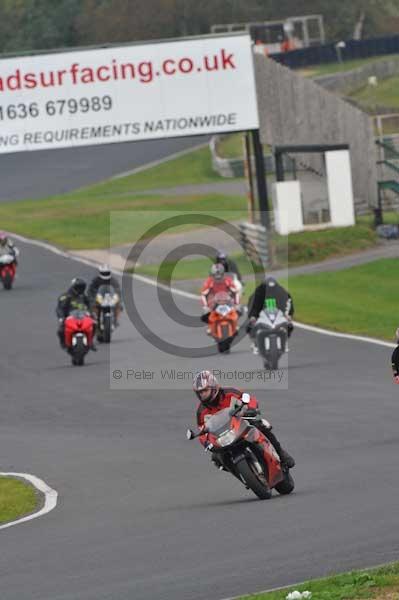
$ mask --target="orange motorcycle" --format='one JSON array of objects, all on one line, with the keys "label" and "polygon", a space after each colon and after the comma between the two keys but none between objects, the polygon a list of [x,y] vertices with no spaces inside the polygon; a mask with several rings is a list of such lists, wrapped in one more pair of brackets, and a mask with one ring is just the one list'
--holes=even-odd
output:
[{"label": "orange motorcycle", "polygon": [[220,292],[215,295],[212,304],[212,309],[209,315],[208,325],[210,329],[210,333],[217,343],[219,352],[224,353],[228,353],[232,342],[238,331],[238,322],[239,314],[232,298],[231,295],[225,292]]}]

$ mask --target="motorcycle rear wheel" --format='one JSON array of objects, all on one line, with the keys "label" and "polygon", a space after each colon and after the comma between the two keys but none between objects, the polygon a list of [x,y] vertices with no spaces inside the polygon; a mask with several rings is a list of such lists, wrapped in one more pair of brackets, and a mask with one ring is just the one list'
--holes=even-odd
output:
[{"label": "motorcycle rear wheel", "polygon": [[11,290],[13,281],[11,275],[7,273],[4,277],[3,280],[3,285],[5,290]]},{"label": "motorcycle rear wheel", "polygon": [[260,481],[260,480],[250,465],[248,461],[243,459],[236,466],[238,471],[245,483],[254,493],[259,499],[264,500],[271,498],[272,493],[268,485]]},{"label": "motorcycle rear wheel", "polygon": [[84,365],[85,353],[84,345],[81,339],[78,339],[76,347],[74,352],[72,355],[72,365],[77,366],[82,366]]},{"label": "motorcycle rear wheel", "polygon": [[110,343],[111,341],[111,334],[112,330],[111,321],[110,317],[106,318],[104,318],[104,328],[102,334],[104,344],[105,343]]}]

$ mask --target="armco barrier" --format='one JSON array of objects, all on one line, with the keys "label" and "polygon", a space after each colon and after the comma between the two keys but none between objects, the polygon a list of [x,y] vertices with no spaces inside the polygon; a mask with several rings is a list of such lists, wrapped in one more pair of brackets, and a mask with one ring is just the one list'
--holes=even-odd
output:
[{"label": "armco barrier", "polygon": [[240,228],[241,244],[244,249],[246,254],[251,261],[260,266],[267,268],[269,263],[267,231],[265,227],[259,224],[241,223]]},{"label": "armco barrier", "polygon": [[[221,157],[217,154],[216,146],[219,139],[220,139],[224,136],[213,136],[209,144],[212,160],[212,167],[220,176],[225,178],[244,177],[245,175],[244,160],[241,158],[237,158],[229,159]],[[265,169],[266,173],[274,173],[276,169],[275,164],[275,160],[273,155],[266,155],[264,158]],[[283,159],[284,163],[284,168],[286,172],[295,171],[297,165],[294,160],[289,155],[284,155]]]}]

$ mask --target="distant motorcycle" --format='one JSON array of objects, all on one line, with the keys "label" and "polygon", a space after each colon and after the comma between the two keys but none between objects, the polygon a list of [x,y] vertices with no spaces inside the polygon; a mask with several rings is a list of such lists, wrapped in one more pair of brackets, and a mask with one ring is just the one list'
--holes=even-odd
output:
[{"label": "distant motorcycle", "polygon": [[111,285],[102,285],[98,290],[96,296],[94,309],[97,315],[98,326],[97,331],[97,338],[99,342],[110,343],[113,331],[117,325],[118,311],[120,304],[120,299],[119,295]]},{"label": "distant motorcycle", "polygon": [[94,332],[94,320],[87,311],[81,310],[73,310],[64,322],[64,338],[67,352],[71,355],[73,365],[78,366],[83,366],[85,357],[92,345]]},{"label": "distant motorcycle", "polygon": [[288,321],[283,312],[275,306],[271,306],[263,308],[255,324],[253,331],[254,340],[257,346],[259,353],[263,359],[265,369],[269,369],[274,370],[278,368],[278,363],[280,358],[285,351],[287,342],[288,332]]},{"label": "distant motorcycle", "polygon": [[218,349],[220,353],[229,352],[231,344],[238,331],[238,322],[239,314],[232,298],[227,292],[221,292],[216,294],[213,300],[213,307],[209,315],[208,323],[212,337],[214,338],[217,343]]},{"label": "distant motorcycle", "polygon": [[0,278],[2,282],[4,289],[11,290],[15,276],[16,272],[16,257],[11,254],[5,254],[0,257]]},{"label": "distant motorcycle", "polygon": [[224,409],[206,419],[205,425],[197,434],[188,428],[187,433],[187,439],[192,439],[205,435],[207,444],[206,449],[214,454],[220,468],[229,472],[243,483],[247,489],[251,489],[257,497],[263,500],[271,497],[273,487],[281,494],[289,494],[293,491],[295,486],[294,481],[288,469],[282,467],[278,454],[264,434],[250,423],[259,417],[246,417],[244,412],[243,416],[238,415],[242,407]]}]

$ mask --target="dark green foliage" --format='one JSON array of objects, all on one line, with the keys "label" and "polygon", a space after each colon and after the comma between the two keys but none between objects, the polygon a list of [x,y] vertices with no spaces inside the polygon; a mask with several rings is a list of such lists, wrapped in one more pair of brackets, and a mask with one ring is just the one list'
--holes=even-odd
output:
[{"label": "dark green foliage", "polygon": [[360,15],[364,12],[363,35],[369,37],[397,32],[399,21],[399,0],[334,0],[298,0],[294,3],[290,0],[150,0],[59,0],[0,0],[0,52],[14,52],[102,43],[136,41],[208,33],[212,24],[269,20],[301,15],[319,13],[323,15],[328,38],[332,40],[350,38]]}]

